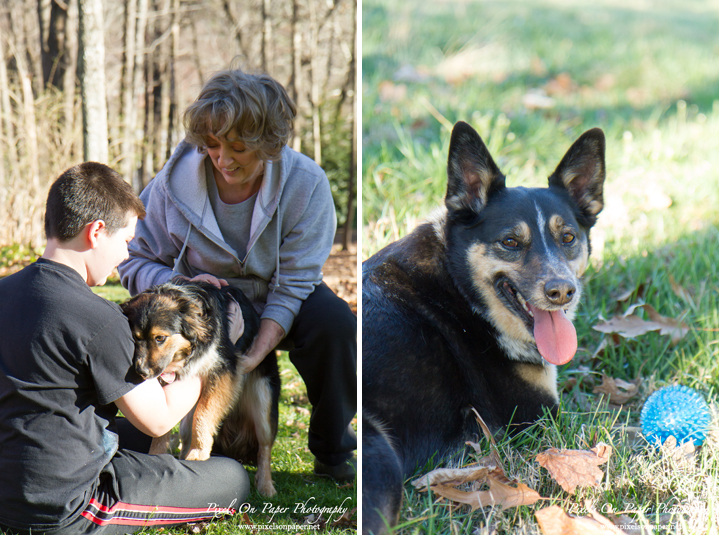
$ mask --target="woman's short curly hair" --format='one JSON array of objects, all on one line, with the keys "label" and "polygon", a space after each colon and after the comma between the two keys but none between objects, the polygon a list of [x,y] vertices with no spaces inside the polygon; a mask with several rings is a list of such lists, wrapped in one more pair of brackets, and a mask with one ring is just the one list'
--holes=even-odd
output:
[{"label": "woman's short curly hair", "polygon": [[222,139],[234,130],[240,140],[251,150],[256,150],[258,158],[265,160],[274,160],[278,158],[282,149],[288,142],[293,132],[294,119],[296,115],[296,106],[282,85],[267,74],[250,74],[237,69],[230,69],[215,74],[204,86],[195,102],[188,107],[184,114],[184,122],[186,130],[186,140],[202,151],[206,150],[208,134]]}]

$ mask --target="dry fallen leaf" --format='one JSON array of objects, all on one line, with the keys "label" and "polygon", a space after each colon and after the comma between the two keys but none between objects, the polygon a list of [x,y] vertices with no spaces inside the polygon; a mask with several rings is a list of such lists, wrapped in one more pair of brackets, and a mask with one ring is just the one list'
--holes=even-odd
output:
[{"label": "dry fallen leaf", "polygon": [[625,338],[633,338],[651,332],[660,330],[662,326],[652,322],[648,322],[635,315],[629,315],[627,316],[615,316],[607,320],[602,320],[593,327],[594,330],[608,334],[612,334],[616,333]]},{"label": "dry fallen leaf", "polygon": [[[490,455],[496,467],[500,467],[502,463],[497,448],[496,442],[489,428],[475,408],[471,407],[477,421],[485,437],[491,443],[491,451]],[[468,442],[467,445],[471,446],[475,451],[479,453],[479,448],[474,443]]]},{"label": "dry fallen leaf", "polygon": [[531,505],[542,497],[536,491],[521,483],[516,483],[516,487],[509,484],[514,483],[508,480],[501,471],[496,470],[485,478],[489,486],[489,490],[481,490],[463,491],[451,486],[443,485],[433,486],[432,491],[436,494],[454,502],[470,505],[473,511],[479,508],[491,506],[498,506],[501,510],[522,505]]},{"label": "dry fallen leaf", "polygon": [[492,434],[489,428],[477,411],[473,406],[471,408],[475,415],[475,417],[486,438],[488,439],[493,446],[496,446],[496,443]]},{"label": "dry fallen leaf", "polygon": [[616,405],[623,405],[638,394],[641,378],[637,378],[636,380],[629,382],[623,380],[610,377],[602,373],[602,384],[594,387],[593,393],[600,393],[605,395],[609,402]]},{"label": "dry fallen leaf", "polygon": [[412,485],[418,490],[425,491],[430,487],[437,485],[458,485],[470,482],[486,479],[490,472],[496,468],[492,462],[485,466],[479,465],[475,465],[463,468],[440,468],[432,471],[411,482]]},{"label": "dry fallen leaf", "polygon": [[[607,334],[618,334],[625,338],[633,338],[645,334],[649,332],[658,331],[663,335],[669,335],[675,344],[688,333],[690,329],[687,324],[676,319],[666,317],[659,314],[651,305],[645,304],[634,304],[626,311],[624,315],[611,317],[609,320],[603,320],[594,326],[593,329]],[[644,308],[651,320],[647,321],[632,313],[638,308]]]},{"label": "dry fallen leaf", "polygon": [[641,283],[635,287],[631,287],[625,290],[618,295],[612,298],[619,303],[625,302],[634,296],[637,299],[644,299],[646,292],[646,288],[647,284]]},{"label": "dry fallen leaf", "polygon": [[661,325],[660,334],[670,336],[673,344],[677,343],[691,330],[687,324],[676,319],[666,317],[659,314],[651,305],[646,304],[642,306],[646,311],[651,321],[652,321]]},{"label": "dry fallen leaf", "polygon": [[590,509],[591,516],[577,517],[570,516],[557,505],[553,505],[535,512],[535,516],[542,532],[546,535],[594,535],[623,534],[622,531],[615,527],[613,523],[592,509]]},{"label": "dry fallen leaf", "polygon": [[624,533],[628,532],[634,535],[655,535],[652,526],[642,525],[635,519],[626,515],[619,515],[609,514],[608,519],[616,526],[621,526],[621,532]]},{"label": "dry fallen leaf", "polygon": [[677,439],[673,436],[669,436],[660,447],[662,455],[665,459],[671,459],[676,467],[687,468],[695,466],[697,452],[696,448],[691,440],[680,444],[677,443]]},{"label": "dry fallen leaf", "polygon": [[[504,509],[521,505],[531,505],[541,498],[539,494],[524,484],[509,480],[504,473],[493,436],[477,411],[473,409],[477,420],[486,438],[490,441],[492,453],[481,458],[478,463],[467,467],[454,469],[442,468],[434,470],[412,482],[413,487],[421,491],[426,491],[430,489],[436,494],[451,501],[470,505],[475,510],[482,507],[497,506]],[[472,490],[466,491],[456,487],[468,483],[472,483]],[[481,449],[478,444],[467,442],[477,453],[481,453]],[[488,489],[480,490],[488,485]]]},{"label": "dry fallen leaf", "polygon": [[599,443],[589,451],[583,450],[560,450],[553,448],[537,455],[536,460],[541,466],[548,470],[552,478],[568,493],[574,493],[577,486],[597,486],[605,474],[597,467],[607,462],[612,452],[611,446],[603,443]]},{"label": "dry fallen leaf", "polygon": [[669,280],[673,293],[678,297],[693,307],[696,307],[694,300],[690,292],[677,283],[677,282],[672,274],[669,274]]},{"label": "dry fallen leaf", "polygon": [[343,529],[348,528],[357,528],[357,520],[356,516],[357,508],[348,509],[348,510],[336,520],[332,521],[330,524],[331,526]]}]

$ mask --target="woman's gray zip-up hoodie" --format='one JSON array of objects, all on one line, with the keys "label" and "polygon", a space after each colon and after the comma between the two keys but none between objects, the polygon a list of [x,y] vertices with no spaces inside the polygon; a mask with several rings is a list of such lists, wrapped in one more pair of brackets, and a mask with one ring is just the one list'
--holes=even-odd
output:
[{"label": "woman's gray zip-up hoodie", "polygon": [[223,237],[208,198],[205,155],[184,140],[176,149],[171,158],[140,195],[148,215],[137,223],[135,238],[129,245],[130,258],[118,267],[123,284],[133,296],[152,286],[166,282],[177,274],[193,277],[205,273],[226,279],[230,285],[238,287],[247,295],[264,318],[273,319],[288,333],[302,303],[322,280],[321,269],[330,254],[336,228],[336,217],[329,182],[323,170],[311,159],[287,147],[283,147],[279,161],[265,161],[265,174],[254,205],[246,256],[241,259]]}]

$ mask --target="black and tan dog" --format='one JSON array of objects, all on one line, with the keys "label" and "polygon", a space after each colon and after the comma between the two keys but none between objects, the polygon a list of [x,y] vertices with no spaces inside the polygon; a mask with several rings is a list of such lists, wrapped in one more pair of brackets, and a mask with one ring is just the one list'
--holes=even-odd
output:
[{"label": "black and tan dog", "polygon": [[576,333],[571,321],[581,295],[580,278],[587,266],[590,252],[589,232],[603,206],[605,140],[601,129],[589,130],[574,143],[550,178],[547,188],[509,188],[479,135],[466,122],[454,126],[449,151],[446,208],[434,221],[419,226],[413,233],[383,249],[363,263],[363,532],[380,533],[397,521],[404,479],[434,456],[436,461],[457,450],[479,430],[470,408],[475,408],[493,432],[534,421],[543,414],[543,407],[554,409],[558,402],[555,366],[570,361],[577,349]]},{"label": "black and tan dog", "polygon": [[[277,431],[280,382],[278,367],[274,352],[270,353],[257,368],[245,376],[240,373],[241,361],[259,331],[260,319],[247,298],[240,290],[228,287],[221,290],[206,282],[169,283],[151,288],[120,305],[129,322],[135,341],[134,367],[141,377],[147,379],[157,377],[167,370],[175,371],[177,379],[195,375],[203,376],[203,388],[194,411],[184,418],[180,428],[182,443],[181,459],[206,460],[213,449],[243,462],[257,464],[256,487],[263,496],[273,496],[275,492],[271,475],[271,450]],[[244,332],[233,346],[229,336],[228,307],[231,299],[239,303],[244,321]],[[153,441],[150,453],[166,453],[170,434]]]}]

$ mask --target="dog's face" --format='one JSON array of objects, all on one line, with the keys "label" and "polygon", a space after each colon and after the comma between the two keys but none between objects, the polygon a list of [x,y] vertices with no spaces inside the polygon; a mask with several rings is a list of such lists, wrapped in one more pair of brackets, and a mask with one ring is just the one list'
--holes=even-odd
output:
[{"label": "dog's face", "polygon": [[450,270],[465,296],[497,329],[500,341],[511,357],[521,360],[537,360],[540,355],[551,364],[563,364],[571,360],[577,348],[576,332],[571,322],[581,294],[581,276],[587,268],[590,250],[589,231],[603,205],[602,190],[604,178],[604,135],[597,129],[585,133],[570,149],[549,181],[549,188],[506,188],[502,175],[476,132],[461,122],[453,133],[448,165],[447,219],[445,223],[445,234]]},{"label": "dog's face", "polygon": [[196,340],[206,334],[202,319],[203,311],[201,305],[180,289],[167,285],[143,292],[120,306],[128,319],[135,343],[134,366],[138,374],[145,379],[153,378],[164,372],[175,372],[182,369],[192,354]]}]

